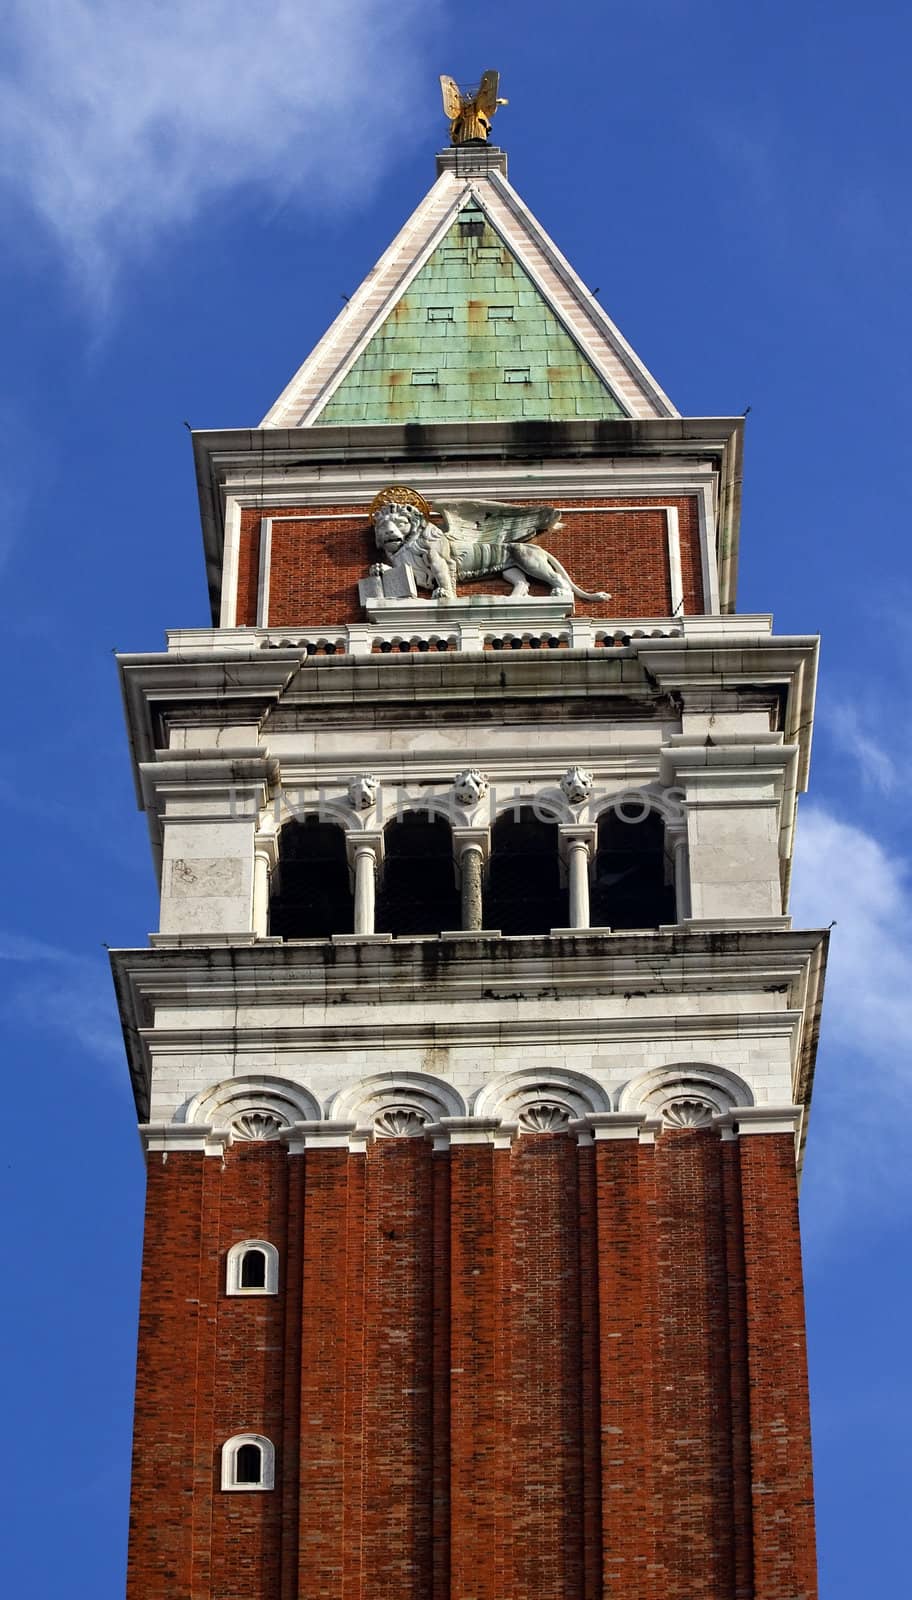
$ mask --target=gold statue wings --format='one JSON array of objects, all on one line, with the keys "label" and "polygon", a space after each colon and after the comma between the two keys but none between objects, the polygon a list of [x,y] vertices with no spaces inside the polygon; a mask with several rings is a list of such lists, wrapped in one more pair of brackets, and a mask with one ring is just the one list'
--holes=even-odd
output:
[{"label": "gold statue wings", "polygon": [[491,121],[498,106],[508,104],[506,100],[498,97],[499,75],[497,71],[489,70],[484,73],[478,88],[463,94],[454,80],[449,76],[441,75],[440,80],[444,110],[450,122],[451,143],[456,145],[472,141],[486,141],[490,131]]}]

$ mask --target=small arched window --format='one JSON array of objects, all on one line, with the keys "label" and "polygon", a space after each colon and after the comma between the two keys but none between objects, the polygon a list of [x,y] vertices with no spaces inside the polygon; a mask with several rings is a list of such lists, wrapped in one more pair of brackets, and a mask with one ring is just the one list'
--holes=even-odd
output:
[{"label": "small arched window", "polygon": [[230,1295],[275,1295],[278,1291],[278,1252],[272,1244],[259,1238],[236,1243],[228,1252],[226,1267],[226,1292]]},{"label": "small arched window", "polygon": [[491,854],[484,910],[484,927],[499,930],[505,935],[548,934],[552,927],[566,927],[568,921],[567,890],[561,886],[557,826],[555,822],[541,818],[530,805],[504,812],[494,824],[491,835]]},{"label": "small arched window", "polygon": [[446,819],[423,812],[410,811],[387,824],[384,834],[385,858],[378,896],[376,923],[377,931],[399,936],[431,934],[460,927],[459,897],[456,883],[451,829]]},{"label": "small arched window", "polygon": [[675,922],[676,914],[672,863],[666,851],[663,819],[658,812],[643,805],[634,807],[633,817],[622,807],[614,808],[600,816],[591,915],[592,926],[610,927],[616,930],[650,928]]},{"label": "small arched window", "polygon": [[263,1436],[251,1433],[236,1435],[224,1443],[221,1454],[221,1486],[223,1490],[244,1491],[263,1491],[273,1489],[275,1478],[275,1453],[273,1443]]},{"label": "small arched window", "polygon": [[327,939],[333,934],[351,933],[353,926],[353,900],[350,886],[344,833],[341,827],[316,816],[308,816],[300,820],[289,820],[279,833],[279,855],[270,886],[269,930],[271,935],[287,939]]}]

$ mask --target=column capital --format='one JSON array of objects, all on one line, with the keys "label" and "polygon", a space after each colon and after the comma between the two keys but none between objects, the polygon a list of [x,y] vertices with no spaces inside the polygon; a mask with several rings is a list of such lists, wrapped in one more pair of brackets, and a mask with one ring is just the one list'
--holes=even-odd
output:
[{"label": "column capital", "polygon": [[794,1105],[776,1106],[755,1105],[751,1106],[738,1106],[715,1120],[722,1131],[728,1127],[739,1137],[766,1134],[788,1134],[797,1140],[800,1135],[804,1114],[804,1107]]},{"label": "column capital", "polygon": [[352,1138],[356,1132],[355,1122],[335,1121],[299,1121],[281,1132],[280,1139],[286,1144],[289,1155],[298,1155],[318,1149],[342,1149],[349,1150]]},{"label": "column capital", "polygon": [[138,1130],[146,1154],[161,1153],[164,1161],[172,1153],[199,1153],[204,1155],[221,1157],[230,1141],[230,1132],[226,1129],[216,1129],[205,1123],[140,1123]]},{"label": "column capital", "polygon": [[378,866],[382,863],[384,854],[383,829],[374,830],[350,830],[345,832],[345,844],[349,865],[353,868],[358,855],[363,852],[370,852]]},{"label": "column capital", "polygon": [[566,863],[574,846],[585,846],[590,859],[593,859],[597,848],[598,832],[597,824],[566,823],[558,825],[559,852],[562,860]]},{"label": "column capital", "polygon": [[577,1133],[581,1143],[623,1140],[641,1143],[654,1143],[656,1134],[661,1128],[661,1119],[651,1118],[641,1112],[594,1112],[576,1120],[570,1125]]},{"label": "column capital", "polygon": [[157,760],[141,763],[138,769],[144,804],[153,813],[166,814],[169,819],[185,816],[194,821],[213,816],[254,820],[273,793],[280,779],[279,763],[265,751],[244,749],[225,751],[178,752],[160,751]]},{"label": "column capital", "polygon": [[498,1118],[466,1117],[442,1117],[435,1123],[429,1124],[425,1131],[427,1136],[432,1138],[434,1150],[447,1150],[458,1145],[490,1145],[496,1148],[509,1148],[516,1131],[516,1124],[504,1123]]},{"label": "column capital", "polygon": [[465,850],[474,849],[480,851],[483,861],[487,863],[490,853],[490,827],[454,827],[452,831],[454,858],[458,869],[462,854]]}]

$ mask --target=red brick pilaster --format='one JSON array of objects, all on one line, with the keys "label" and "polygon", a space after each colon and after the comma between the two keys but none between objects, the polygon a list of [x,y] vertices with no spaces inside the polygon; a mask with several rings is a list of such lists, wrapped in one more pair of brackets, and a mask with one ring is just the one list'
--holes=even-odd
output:
[{"label": "red brick pilaster", "polygon": [[603,1574],[605,1600],[655,1600],[654,1560],[656,1516],[659,1508],[653,1496],[653,1434],[651,1373],[655,1346],[652,1297],[654,1262],[654,1147],[640,1145],[635,1137],[597,1140],[595,1148],[599,1277]]},{"label": "red brick pilaster", "polygon": [[749,1375],[754,1585],[752,1600],[814,1600],[817,1592],[802,1268],[800,1252],[794,1143],[789,1133],[756,1133],[739,1137],[739,1150],[743,1215],[747,1337]]},{"label": "red brick pilaster", "polygon": [[713,1600],[733,1594],[732,1548],[731,1411],[725,1234],[721,1174],[721,1144],[716,1129],[664,1130],[656,1148],[656,1193],[657,1225],[656,1292],[659,1336],[654,1367],[656,1461],[662,1504],[656,1528],[662,1600]]},{"label": "red brick pilaster", "polygon": [[498,1302],[494,1247],[495,1222],[493,1180],[494,1149],[490,1144],[454,1144],[450,1150],[450,1255],[451,1343],[450,1396],[451,1600],[504,1600],[493,1561],[498,1518],[497,1427],[499,1421],[496,1389],[495,1328],[503,1310]]},{"label": "red brick pilaster", "polygon": [[432,1151],[424,1138],[380,1139],[368,1149],[365,1219],[364,1348],[364,1493],[361,1538],[364,1566],[363,1594],[374,1600],[431,1600],[432,1437],[431,1433],[432,1327],[431,1237],[432,1217]]},{"label": "red brick pilaster", "polygon": [[[248,1238],[264,1238],[277,1248],[282,1275],[287,1263],[288,1154],[280,1143],[235,1143],[225,1151],[224,1161],[208,1158],[205,1171],[206,1205],[202,1259],[206,1286],[201,1292],[212,1312],[212,1347],[198,1377],[197,1392],[200,1405],[200,1437],[209,1436],[209,1489],[213,1491],[208,1572],[201,1548],[193,1593],[221,1600],[278,1600],[280,1589],[284,1471],[284,1353],[285,1319],[283,1296],[230,1296],[226,1294],[226,1254],[232,1245]],[[226,1440],[241,1432],[261,1433],[273,1443],[276,1453],[275,1490],[262,1492],[220,1491],[221,1447]],[[210,1420],[202,1427],[206,1406],[211,1407]]]},{"label": "red brick pilaster", "polygon": [[599,1295],[597,1208],[594,1145],[584,1145],[578,1150],[579,1262],[580,1309],[580,1380],[581,1436],[583,1580],[581,1592],[584,1600],[602,1600],[601,1444],[599,1360]]},{"label": "red brick pilaster", "polygon": [[197,1483],[196,1402],[201,1335],[205,1341],[207,1311],[200,1303],[199,1289],[205,1156],[200,1152],[151,1153],[148,1162],[145,1235],[139,1322],[127,1600],[169,1600],[176,1592],[192,1593],[192,1556],[198,1523],[207,1524],[212,1498],[211,1433],[201,1443],[207,1471]]},{"label": "red brick pilaster", "polygon": [[578,1600],[582,1582],[582,1485],[579,1219],[577,1193],[577,1143],[575,1134],[519,1137],[510,1153],[512,1188],[509,1222],[512,1234],[513,1278],[509,1300],[503,1309],[512,1338],[512,1503],[514,1583],[509,1592],[518,1600]]},{"label": "red brick pilaster", "polygon": [[340,1596],[345,1549],[342,1487],[344,1462],[347,1340],[345,1288],[348,1240],[348,1190],[351,1166],[364,1157],[351,1156],[347,1148],[315,1148],[293,1158],[305,1162],[303,1257],[301,1298],[300,1459],[299,1592],[306,1595]]}]

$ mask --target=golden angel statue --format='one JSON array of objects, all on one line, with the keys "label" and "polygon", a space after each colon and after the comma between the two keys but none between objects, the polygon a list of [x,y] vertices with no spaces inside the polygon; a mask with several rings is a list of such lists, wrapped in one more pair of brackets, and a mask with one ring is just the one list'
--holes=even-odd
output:
[{"label": "golden angel statue", "polygon": [[451,145],[487,141],[493,117],[498,106],[509,104],[506,99],[498,98],[499,72],[489,70],[484,73],[477,88],[462,93],[452,77],[441,75],[440,80],[445,114],[450,120]]}]

